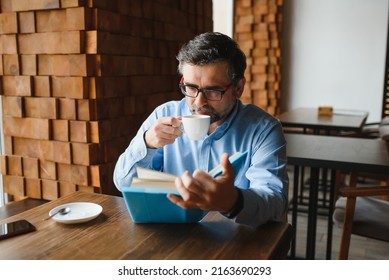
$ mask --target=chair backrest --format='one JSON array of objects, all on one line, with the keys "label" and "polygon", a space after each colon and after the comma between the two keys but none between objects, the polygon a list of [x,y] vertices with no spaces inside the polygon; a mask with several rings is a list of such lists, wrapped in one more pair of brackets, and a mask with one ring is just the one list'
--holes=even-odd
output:
[{"label": "chair backrest", "polygon": [[352,233],[358,235],[385,241],[389,241],[389,221],[388,217],[389,209],[389,202],[378,199],[375,197],[382,195],[389,195],[389,186],[363,187],[349,187],[343,188],[340,192],[344,197],[339,198],[336,203],[333,216],[334,223],[342,227],[342,233],[339,256],[339,259],[347,259],[350,245],[351,235]]},{"label": "chair backrest", "polygon": [[381,126],[388,125],[389,125],[389,117],[386,117],[382,119],[380,123]]},{"label": "chair backrest", "polygon": [[[389,242],[389,221],[388,217],[389,209],[389,202],[373,197],[357,197],[352,228],[352,233],[357,235]],[[343,227],[344,220],[344,216],[346,209],[347,198],[342,197],[337,200],[335,207],[336,211],[334,211],[333,220],[338,227]]]},{"label": "chair backrest", "polygon": [[380,125],[379,128],[379,134],[380,138],[386,141],[389,141],[389,124],[387,125]]}]

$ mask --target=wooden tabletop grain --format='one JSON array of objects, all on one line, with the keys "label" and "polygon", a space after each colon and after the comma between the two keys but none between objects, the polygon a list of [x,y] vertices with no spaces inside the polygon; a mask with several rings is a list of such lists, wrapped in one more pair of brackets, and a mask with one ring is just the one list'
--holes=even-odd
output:
[{"label": "wooden tabletop grain", "polygon": [[[154,259],[277,259],[286,258],[292,236],[292,229],[288,223],[276,222],[271,222],[256,229],[236,224],[218,213],[210,212],[202,222],[191,224],[133,224],[124,202],[123,198],[99,194],[77,192],[68,196],[44,204],[6,218],[2,217],[0,223],[9,222],[21,219],[26,219],[36,226],[37,231],[0,241],[0,259],[86,259],[90,260],[99,259],[111,260],[120,259],[137,259],[141,260]],[[70,202],[93,202],[99,204],[103,207],[103,212],[94,220],[80,224],[60,224],[53,220],[43,220],[53,207]]]}]

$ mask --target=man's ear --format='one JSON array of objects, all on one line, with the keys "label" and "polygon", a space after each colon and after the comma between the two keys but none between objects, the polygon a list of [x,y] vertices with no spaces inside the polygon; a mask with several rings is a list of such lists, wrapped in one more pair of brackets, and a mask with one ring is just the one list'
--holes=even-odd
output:
[{"label": "man's ear", "polygon": [[246,80],[247,79],[244,78],[240,79],[236,86],[236,88],[235,92],[236,98],[240,98],[242,96]]}]

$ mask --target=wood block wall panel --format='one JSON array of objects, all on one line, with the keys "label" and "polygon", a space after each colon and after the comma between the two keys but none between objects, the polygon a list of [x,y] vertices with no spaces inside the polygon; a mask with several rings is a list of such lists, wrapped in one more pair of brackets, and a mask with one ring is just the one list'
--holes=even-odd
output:
[{"label": "wood block wall panel", "polygon": [[90,183],[90,179],[89,168],[88,166],[80,165],[73,165],[75,164],[71,165],[71,182],[75,183],[77,185],[83,185],[88,186]]},{"label": "wood block wall panel", "polygon": [[8,12],[10,13],[4,13],[0,14],[0,34],[15,34],[18,32],[17,17],[17,13],[13,12]]},{"label": "wood block wall panel", "polygon": [[112,163],[107,163],[109,164],[93,165],[89,166],[90,177],[91,181],[91,185],[94,186],[101,187],[108,184],[111,180],[111,174],[110,170],[114,167]]},{"label": "wood block wall panel", "polygon": [[0,52],[3,54],[17,54],[17,39],[16,35],[11,34],[9,35],[0,35]]},{"label": "wood block wall panel", "polygon": [[72,183],[68,182],[59,181],[59,196],[64,196],[72,193],[76,191],[77,191],[77,185]]},{"label": "wood block wall panel", "polygon": [[2,99],[2,112],[4,116],[10,116],[22,118],[24,116],[24,112],[23,107],[24,109],[23,103],[24,99],[22,97],[16,96],[3,96]]},{"label": "wood block wall panel", "polygon": [[[112,77],[93,77],[89,79],[89,99],[99,99],[106,98],[121,97],[125,98],[125,97],[129,96],[128,91],[132,87],[134,83],[129,79],[132,77],[118,76]],[[134,90],[131,90],[131,97],[134,93]]]},{"label": "wood block wall panel", "polygon": [[85,48],[84,31],[65,31],[63,32],[38,33],[24,34],[20,34],[18,37],[18,48],[20,54],[72,54],[83,53]]},{"label": "wood block wall panel", "polygon": [[20,12],[18,13],[19,23],[19,33],[23,34],[24,33],[34,33],[36,30],[35,17],[35,13],[30,11],[28,12]]},{"label": "wood block wall panel", "polygon": [[76,54],[74,55],[38,55],[38,66],[39,64],[38,73],[39,75],[46,76],[50,75],[55,76],[94,76],[98,69],[96,64],[100,59],[95,55]]},{"label": "wood block wall panel", "polygon": [[71,149],[72,155],[72,164],[86,165],[86,166],[99,164],[102,157],[102,150],[100,150],[100,145],[93,143],[72,143]]},{"label": "wood block wall panel", "polygon": [[79,99],[81,100],[77,100],[76,109],[77,107],[77,114],[78,120],[97,120],[97,117],[96,100],[84,99]]},{"label": "wood block wall panel", "polygon": [[103,54],[116,54],[121,55],[144,56],[150,56],[153,51],[153,49],[157,47],[154,40],[150,38],[140,38],[129,35],[122,35],[114,34],[107,32],[89,31],[87,32],[86,49],[86,53],[90,54],[94,54],[98,53]]},{"label": "wood block wall panel", "polygon": [[88,192],[92,193],[96,192],[100,192],[101,191],[100,188],[93,187],[80,185],[76,185],[77,191]]},{"label": "wood block wall panel", "polygon": [[21,74],[23,75],[27,75],[32,76],[37,75],[37,56],[35,55],[20,55],[21,63]]},{"label": "wood block wall panel", "polygon": [[27,196],[31,198],[40,199],[42,198],[42,190],[41,181],[40,179],[26,178],[25,181],[26,186],[25,187],[26,191],[25,196]]},{"label": "wood block wall panel", "polygon": [[21,176],[5,175],[4,177],[3,175],[4,185],[4,192],[7,193],[11,194],[18,197],[22,197],[25,196],[25,178]]},{"label": "wood block wall panel", "polygon": [[58,99],[49,97],[26,97],[23,99],[24,101],[25,117],[31,118],[46,119],[57,119],[58,117]]},{"label": "wood block wall panel", "polygon": [[77,118],[76,112],[77,114],[76,107],[76,100],[72,99],[64,98],[60,98],[58,99],[59,105],[59,115],[60,119],[71,120],[76,120]]},{"label": "wood block wall panel", "polygon": [[7,157],[7,169],[9,174],[12,175],[19,176],[23,176],[23,170],[22,157],[16,156],[11,156]]},{"label": "wood block wall panel", "polygon": [[34,96],[39,97],[50,97],[51,95],[51,82],[50,77],[46,76],[34,76],[33,79]]},{"label": "wood block wall panel", "polygon": [[32,80],[31,76],[3,76],[2,79],[3,93],[4,95],[17,96],[31,96],[32,94]]},{"label": "wood block wall panel", "polygon": [[36,179],[40,178],[39,169],[40,171],[39,165],[39,161],[37,158],[33,158],[23,157],[23,175],[27,178],[31,178]]},{"label": "wood block wall panel", "polygon": [[278,114],[280,109],[279,103],[280,103],[281,94],[279,86],[281,77],[279,67],[281,60],[281,52],[280,41],[281,35],[282,13],[283,0],[239,0],[234,2],[234,37],[242,48],[246,55],[247,59],[247,69],[245,75],[247,81],[245,90],[242,97],[242,101],[255,104],[274,115]]},{"label": "wood block wall panel", "polygon": [[91,134],[90,131],[90,126],[89,122],[85,121],[70,121],[70,141],[73,142],[89,143]]},{"label": "wood block wall panel", "polygon": [[76,7],[85,6],[87,4],[88,0],[61,0],[61,7],[63,8]]},{"label": "wood block wall panel", "polygon": [[52,120],[52,136],[53,140],[68,142],[69,140],[69,122],[68,120],[64,120],[56,119],[57,120]]},{"label": "wood block wall panel", "polygon": [[73,77],[75,76],[67,77],[62,77],[54,76],[51,78],[52,90],[52,96],[57,97],[71,98],[72,100],[79,99],[88,98],[88,79],[81,77]]},{"label": "wood block wall panel", "polygon": [[58,10],[54,10],[36,11],[36,28],[37,32],[51,32],[64,31],[85,30],[94,29],[95,25],[94,10],[83,7],[79,7],[75,8],[63,9]]},{"label": "wood block wall panel", "polygon": [[42,160],[38,161],[40,162],[39,169],[40,167],[40,177],[43,179],[47,179],[56,180],[57,178],[57,165],[55,162],[44,160]]},{"label": "wood block wall panel", "polygon": [[1,174],[6,174],[8,173],[7,164],[7,156],[3,155],[1,155],[0,158],[0,165],[1,169],[0,170],[1,170]]},{"label": "wood block wall panel", "polygon": [[50,127],[50,123],[48,119],[21,118],[10,117],[8,116],[3,116],[4,123],[3,130],[5,135],[15,136],[23,138],[41,139],[45,139],[49,140],[51,131]]},{"label": "wood block wall panel", "polygon": [[54,180],[50,180],[42,179],[42,198],[46,200],[53,200],[59,197],[60,190],[59,189],[59,182]]},{"label": "wood block wall panel", "polygon": [[13,143],[13,137],[11,136],[4,136],[4,154],[9,155],[10,155],[14,154]]},{"label": "wood block wall panel", "polygon": [[45,9],[52,9],[59,8],[60,6],[60,0],[41,0],[37,1],[23,0],[2,0],[1,3],[1,12],[18,11],[38,10]]},{"label": "wood block wall panel", "polygon": [[19,57],[17,54],[10,54],[8,55],[4,55],[3,60],[3,74],[6,75],[18,75],[20,74]]},{"label": "wood block wall panel", "polygon": [[180,47],[195,35],[212,29],[212,0],[145,0],[139,1],[117,0],[0,0],[0,92],[2,99],[4,138],[5,152],[1,157],[2,171],[6,193],[16,196],[27,196],[52,200],[78,190],[111,194],[119,194],[113,183],[112,177],[117,158],[125,149],[143,121],[156,106],[168,100],[182,98],[177,86],[178,82],[176,55]]},{"label": "wood block wall panel", "polygon": [[[9,136],[5,135],[6,138],[10,139],[10,144],[12,148],[12,152],[11,154],[29,157],[36,158],[40,158],[40,140],[34,139],[22,138],[14,136]],[[7,150],[5,154],[8,154]]]},{"label": "wood block wall panel", "polygon": [[66,182],[70,182],[71,180],[71,166],[70,164],[66,164],[58,163],[57,166],[57,177],[59,181]]},{"label": "wood block wall panel", "polygon": [[44,143],[48,143],[52,144],[53,156],[52,158],[47,157],[44,155],[46,154],[41,152],[41,157],[45,159],[50,160],[57,162],[64,163],[72,163],[71,143],[58,141],[41,141],[42,145]]}]

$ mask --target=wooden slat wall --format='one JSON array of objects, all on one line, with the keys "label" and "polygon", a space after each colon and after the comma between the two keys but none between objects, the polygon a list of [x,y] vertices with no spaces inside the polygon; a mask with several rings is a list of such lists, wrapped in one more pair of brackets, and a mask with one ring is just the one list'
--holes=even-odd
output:
[{"label": "wooden slat wall", "polygon": [[280,85],[281,75],[280,71],[281,53],[281,34],[282,12],[283,0],[236,0],[234,8],[234,37],[237,41],[245,53],[247,57],[248,66],[245,75],[247,82],[242,98],[242,101],[255,104],[274,115],[278,114],[280,109],[279,105],[281,96]]},{"label": "wooden slat wall", "polygon": [[43,0],[37,1],[15,0],[1,0],[0,27],[0,68],[5,152],[1,157],[1,171],[3,175],[5,192],[17,198],[27,196],[34,198],[51,200],[78,190],[114,194],[118,194],[112,180],[113,169],[118,157],[124,150],[146,116],[158,105],[168,100],[181,98],[177,86],[179,81],[175,57],[182,44],[198,33],[212,30],[212,0],[145,0],[139,1],[117,0]]}]

